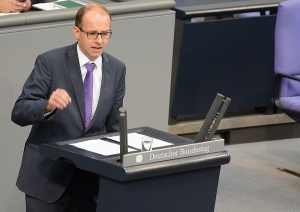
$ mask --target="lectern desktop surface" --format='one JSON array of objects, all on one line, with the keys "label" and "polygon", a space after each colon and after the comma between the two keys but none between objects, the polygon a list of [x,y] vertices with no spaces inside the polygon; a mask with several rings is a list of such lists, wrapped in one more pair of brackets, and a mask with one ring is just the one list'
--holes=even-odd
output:
[{"label": "lectern desktop surface", "polygon": [[[128,181],[158,176],[164,174],[173,174],[173,173],[186,171],[213,166],[218,166],[229,163],[230,157],[226,150],[224,151],[201,155],[196,157],[189,157],[172,160],[163,161],[158,163],[144,164],[137,166],[127,167],[123,167],[119,160],[120,158],[118,154],[107,156],[84,150],[69,144],[73,144],[91,139],[101,139],[113,136],[119,135],[119,132],[114,133],[91,137],[61,142],[45,144],[41,145],[40,149],[40,153],[45,157],[52,160],[64,160],[67,162],[73,163],[79,168],[107,177],[120,181]],[[171,146],[176,146],[194,144],[193,140],[170,134],[154,129],[146,127],[145,127],[128,130],[128,133],[138,133],[153,137],[154,138],[162,140],[171,144]],[[156,149],[167,148],[165,147],[160,147]]]}]

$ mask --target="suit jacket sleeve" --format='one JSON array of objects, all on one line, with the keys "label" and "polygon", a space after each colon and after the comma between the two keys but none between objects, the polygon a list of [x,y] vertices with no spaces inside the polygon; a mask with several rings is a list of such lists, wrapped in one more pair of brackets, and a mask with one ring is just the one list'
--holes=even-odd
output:
[{"label": "suit jacket sleeve", "polygon": [[35,63],[35,67],[26,81],[23,88],[22,92],[20,96],[15,103],[11,117],[12,121],[21,126],[31,125],[45,120],[44,114],[46,105],[48,101],[49,95],[49,86],[51,83],[51,73],[47,67],[50,67],[49,63],[46,57],[40,55],[37,59]]}]

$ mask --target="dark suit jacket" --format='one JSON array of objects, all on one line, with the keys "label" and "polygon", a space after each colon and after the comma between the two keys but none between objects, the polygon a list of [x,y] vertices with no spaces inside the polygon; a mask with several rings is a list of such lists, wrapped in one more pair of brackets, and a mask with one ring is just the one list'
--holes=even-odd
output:
[{"label": "dark suit jacket", "polygon": [[[123,62],[106,53],[102,54],[103,65],[102,70],[102,78],[101,91],[98,106],[89,127],[85,129],[84,89],[83,84],[76,47],[76,43],[72,45],[52,50],[38,56],[33,70],[26,82],[23,88],[22,93],[17,100],[12,112],[12,121],[21,126],[32,125],[31,131],[25,145],[23,157],[19,175],[16,183],[19,189],[29,195],[46,202],[50,203],[54,202],[61,196],[75,171],[75,166],[64,162],[58,161],[54,162],[42,157],[39,152],[39,146],[43,143],[56,142],[103,134],[109,132],[117,131],[119,129],[118,120],[118,110],[123,104],[123,99],[125,92],[125,78],[126,68]],[[73,101],[63,110],[57,110],[49,116],[44,117],[45,106],[52,92],[58,88],[66,89]]]}]

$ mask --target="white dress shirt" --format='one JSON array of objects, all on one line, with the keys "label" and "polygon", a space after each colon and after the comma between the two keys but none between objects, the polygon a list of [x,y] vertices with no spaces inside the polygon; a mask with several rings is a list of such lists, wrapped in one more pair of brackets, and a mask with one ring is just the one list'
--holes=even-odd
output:
[{"label": "white dress shirt", "polygon": [[92,112],[92,116],[93,116],[97,107],[99,99],[101,89],[102,75],[102,56],[98,57],[95,61],[90,61],[81,51],[78,45],[77,44],[77,49],[80,67],[81,71],[82,79],[84,81],[87,71],[86,67],[84,65],[89,62],[92,63],[94,63],[96,65],[93,71],[93,99]]}]

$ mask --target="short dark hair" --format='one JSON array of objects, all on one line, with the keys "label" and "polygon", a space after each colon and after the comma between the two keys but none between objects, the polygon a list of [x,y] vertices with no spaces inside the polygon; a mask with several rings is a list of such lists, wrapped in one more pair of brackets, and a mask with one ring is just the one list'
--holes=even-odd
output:
[{"label": "short dark hair", "polygon": [[85,14],[87,12],[91,10],[96,7],[100,8],[105,12],[106,12],[110,19],[111,21],[111,16],[108,10],[104,7],[98,4],[89,4],[87,5],[86,5],[82,7],[77,11],[75,19],[75,26],[80,27],[82,27],[82,23],[83,17]]}]

